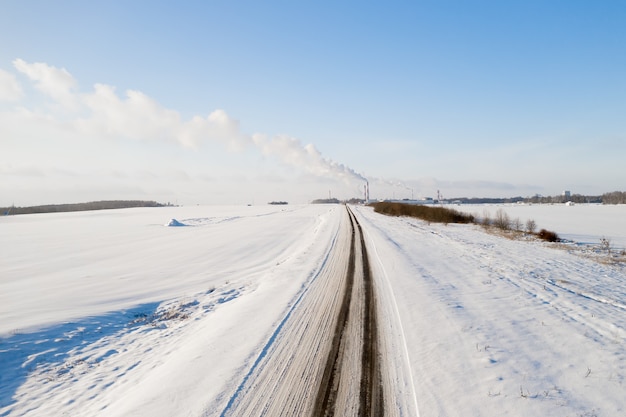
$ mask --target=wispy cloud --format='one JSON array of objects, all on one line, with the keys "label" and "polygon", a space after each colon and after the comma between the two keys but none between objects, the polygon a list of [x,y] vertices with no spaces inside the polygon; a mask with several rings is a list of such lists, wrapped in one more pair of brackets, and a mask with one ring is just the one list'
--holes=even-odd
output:
[{"label": "wispy cloud", "polygon": [[31,177],[42,177],[46,174],[41,169],[33,166],[16,166],[5,164],[0,165],[0,176],[8,176]]},{"label": "wispy cloud", "polygon": [[22,98],[23,94],[21,87],[16,78],[13,74],[6,71],[0,69],[0,101],[17,101]]}]

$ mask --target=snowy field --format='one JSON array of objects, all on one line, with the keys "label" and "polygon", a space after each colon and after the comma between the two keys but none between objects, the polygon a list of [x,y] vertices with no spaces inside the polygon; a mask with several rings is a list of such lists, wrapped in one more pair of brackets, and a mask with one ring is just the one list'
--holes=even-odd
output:
[{"label": "snowy field", "polygon": [[543,228],[555,232],[561,237],[581,244],[598,245],[601,238],[607,238],[616,249],[626,249],[626,205],[577,204],[573,205],[559,204],[489,204],[467,205],[453,205],[452,207],[457,210],[470,213],[480,217],[487,213],[493,218],[499,209],[504,209],[511,219],[519,218],[523,227],[529,218],[536,222],[538,229]]},{"label": "snowy field", "polygon": [[[243,380],[288,319],[292,308],[318,275],[346,222],[345,207],[328,205],[234,207],[176,207],[0,217],[0,416],[227,416],[229,404]],[[428,225],[418,220],[380,216],[367,207],[354,207],[362,225],[380,299],[381,322],[391,325],[381,330],[393,344],[395,374],[408,376],[395,392],[402,416],[626,416],[626,271],[623,266],[599,263],[544,243],[503,239],[471,225]],[[614,246],[625,246],[624,206],[527,207],[505,207],[512,217],[533,218],[538,225],[569,239],[595,243],[602,236],[610,237]]]}]

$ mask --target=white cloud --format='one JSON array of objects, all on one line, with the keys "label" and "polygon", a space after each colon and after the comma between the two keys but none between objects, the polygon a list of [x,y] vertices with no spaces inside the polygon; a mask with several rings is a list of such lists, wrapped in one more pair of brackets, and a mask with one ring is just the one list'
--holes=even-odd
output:
[{"label": "white cloud", "polygon": [[89,116],[75,120],[75,125],[79,131],[91,134],[99,134],[103,133],[110,136],[118,136],[142,140],[174,138],[176,130],[180,124],[180,116],[176,111],[165,109],[152,99],[139,91],[127,90],[125,99],[121,99],[116,93],[114,87],[102,84],[95,84],[93,93],[81,95],[81,102],[84,107],[89,110]]},{"label": "white cloud", "polygon": [[[92,136],[122,137],[139,140],[170,140],[175,141],[186,147],[197,148],[203,141],[222,141],[229,150],[240,151],[251,144],[251,137],[241,134],[237,121],[233,119],[223,110],[215,110],[206,117],[196,116],[187,121],[182,121],[179,112],[164,107],[144,93],[134,90],[127,90],[124,97],[120,97],[113,86],[100,83],[95,84],[92,92],[82,93],[76,91],[77,82],[65,68],[60,69],[45,63],[28,63],[21,59],[12,61],[16,69],[33,81],[35,88],[71,113],[68,124],[77,132]],[[16,98],[22,92],[14,76],[3,71],[0,75],[0,97]],[[56,115],[52,112],[38,116],[55,120]],[[62,119],[67,120],[67,112]]]},{"label": "white cloud", "polygon": [[21,87],[14,75],[4,70],[0,69],[0,101],[17,101],[22,98],[23,94]]},{"label": "white cloud", "polygon": [[251,143],[250,137],[245,135],[240,132],[238,122],[230,117],[225,111],[218,109],[211,113],[205,118],[200,116],[196,116],[179,126],[176,136],[179,143],[186,147],[195,148],[202,142],[206,140],[215,140],[224,142],[229,150],[234,151],[241,151]]},{"label": "white cloud", "polygon": [[50,66],[45,63],[28,63],[21,59],[15,59],[13,62],[14,67],[34,82],[37,89],[57,102],[67,107],[72,108],[76,106],[75,100],[76,98],[73,92],[76,87],[76,81],[66,69]]}]

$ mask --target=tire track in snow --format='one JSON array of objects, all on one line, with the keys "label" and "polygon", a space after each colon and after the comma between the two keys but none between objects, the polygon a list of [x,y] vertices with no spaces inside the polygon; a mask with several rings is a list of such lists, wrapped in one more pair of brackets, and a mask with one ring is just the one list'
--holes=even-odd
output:
[{"label": "tire track in snow", "polygon": [[[344,297],[334,334],[332,348],[327,358],[323,376],[317,395],[313,416],[353,415],[360,416],[381,416],[385,414],[378,335],[378,326],[376,301],[373,282],[362,229],[354,214],[347,208],[351,224],[351,238],[350,255]],[[355,363],[349,359],[360,357],[360,362]],[[353,344],[355,334],[360,343]],[[357,381],[354,377],[354,373],[361,373]]]},{"label": "tire track in snow", "polygon": [[220,416],[264,416],[287,415],[310,416],[385,416],[380,355],[379,349],[376,298],[362,231],[352,212],[347,209],[325,263],[274,332],[222,412]]},{"label": "tire track in snow", "polygon": [[344,335],[348,322],[348,318],[354,285],[355,263],[355,231],[352,217],[350,214],[351,228],[351,235],[350,252],[344,292],[343,298],[335,327],[330,351],[327,357],[322,378],[320,382],[315,402],[315,408],[312,416],[324,416],[329,415],[329,411],[334,409],[339,389],[338,383],[339,381],[338,375],[342,372],[340,368],[343,361],[344,348],[345,344]]},{"label": "tire track in snow", "polygon": [[[267,365],[267,356],[277,356],[276,344],[278,339],[284,338],[284,334],[289,332],[290,318],[297,310],[300,304],[306,304],[306,294],[315,290],[317,280],[323,280],[325,275],[325,271],[333,269],[336,262],[333,255],[335,254],[337,246],[341,247],[340,239],[341,232],[340,228],[335,234],[323,259],[318,269],[312,273],[292,304],[287,311],[284,317],[278,324],[249,370],[243,377],[241,382],[237,387],[219,416],[224,417],[234,415],[243,411],[237,411],[245,408],[242,404],[249,404],[253,402],[242,398],[247,394],[250,395],[251,387],[256,379],[260,379],[258,375],[261,374]],[[205,412],[202,417],[206,417],[212,414]],[[282,329],[287,325],[287,330]]]},{"label": "tire track in snow", "polygon": [[378,293],[381,307],[381,318],[386,321],[380,326],[387,329],[386,333],[380,333],[380,342],[384,351],[383,356],[389,362],[382,367],[388,371],[386,375],[389,380],[382,383],[388,391],[388,398],[394,398],[396,402],[396,408],[388,414],[420,417],[415,385],[411,368],[411,359],[407,343],[405,330],[402,322],[398,305],[390,279],[375,241],[371,234],[372,228],[382,235],[385,241],[393,245],[400,253],[404,253],[401,246],[396,242],[380,227],[364,218],[361,212],[362,208],[357,206],[357,211],[366,224],[368,247],[373,250],[372,257],[373,265],[372,272],[379,278],[378,282],[380,286]]},{"label": "tire track in snow", "polygon": [[360,411],[359,415],[366,416],[384,416],[384,399],[379,348],[379,344],[377,310],[373,279],[363,233],[361,226],[353,213],[350,213],[354,223],[358,229],[361,246],[361,258],[363,265],[363,283],[365,294],[364,303],[365,301],[363,323],[364,329],[363,352],[361,364],[362,372],[360,394]]}]

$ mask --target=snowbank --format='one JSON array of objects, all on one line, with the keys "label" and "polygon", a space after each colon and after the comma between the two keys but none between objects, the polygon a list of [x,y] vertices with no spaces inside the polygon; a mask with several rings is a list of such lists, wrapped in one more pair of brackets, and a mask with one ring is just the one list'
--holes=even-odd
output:
[{"label": "snowbank", "polygon": [[166,225],[166,226],[171,227],[176,227],[187,226],[186,224],[182,223],[175,219],[171,219]]}]

